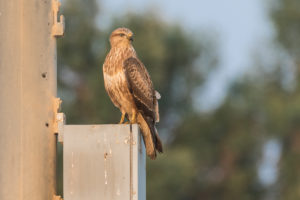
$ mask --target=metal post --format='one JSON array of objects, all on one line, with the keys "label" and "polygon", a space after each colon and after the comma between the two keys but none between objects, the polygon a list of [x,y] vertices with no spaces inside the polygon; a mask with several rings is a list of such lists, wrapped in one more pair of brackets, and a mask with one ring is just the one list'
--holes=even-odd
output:
[{"label": "metal post", "polygon": [[1,149],[0,154],[0,200],[48,200],[52,199],[55,192],[55,173],[56,141],[54,133],[55,110],[56,82],[56,43],[52,28],[54,24],[53,3],[51,0],[1,0],[0,3],[0,145]]}]

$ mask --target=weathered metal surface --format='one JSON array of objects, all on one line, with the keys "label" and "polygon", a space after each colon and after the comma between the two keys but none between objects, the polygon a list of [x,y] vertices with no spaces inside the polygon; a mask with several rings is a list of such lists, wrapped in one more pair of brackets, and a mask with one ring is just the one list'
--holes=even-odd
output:
[{"label": "weathered metal surface", "polygon": [[0,83],[1,87],[0,92],[0,145],[1,149],[0,154],[0,200],[47,200],[51,199],[55,193],[55,163],[56,145],[55,136],[53,133],[53,124],[55,118],[53,108],[53,99],[56,95],[56,43],[55,39],[51,34],[53,22],[52,2],[48,0],[0,0]]},{"label": "weathered metal surface", "polygon": [[63,121],[64,121],[64,114],[62,113],[57,113],[59,112],[62,101],[60,98],[54,98],[53,101],[53,110],[55,118],[53,126],[54,130],[53,130],[56,135],[58,132],[59,127],[58,124]]},{"label": "weathered metal surface", "polygon": [[108,200],[145,200],[146,191],[145,186],[146,181],[145,168],[145,151],[143,143],[140,137],[139,130],[137,125],[64,125],[64,200],[97,200],[101,199]]},{"label": "weathered metal surface", "polygon": [[63,142],[63,137],[64,129],[66,118],[65,114],[63,113],[57,113],[56,116],[56,125],[55,123],[56,128],[54,129],[56,129],[55,133],[58,134],[58,142],[64,143]]},{"label": "weathered metal surface", "polygon": [[65,20],[63,15],[60,15],[59,18],[60,19],[58,22],[58,14],[61,4],[60,0],[52,0],[52,4],[53,18],[54,23],[52,29],[52,35],[58,37],[60,37],[64,35],[65,25]]},{"label": "weathered metal surface", "polygon": [[52,199],[53,200],[63,200],[61,197],[61,196],[54,195]]}]

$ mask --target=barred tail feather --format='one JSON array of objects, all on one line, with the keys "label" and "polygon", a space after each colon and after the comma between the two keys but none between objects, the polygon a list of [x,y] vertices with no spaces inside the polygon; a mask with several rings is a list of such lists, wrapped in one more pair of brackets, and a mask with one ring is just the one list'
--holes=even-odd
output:
[{"label": "barred tail feather", "polygon": [[146,150],[147,155],[153,160],[156,159],[156,143],[155,145],[153,136],[155,135],[152,135],[151,130],[148,124],[140,112],[139,114],[138,112],[137,117],[137,121],[139,125],[142,132],[143,138],[145,144]]},{"label": "barred tail feather", "polygon": [[160,139],[156,128],[154,126],[155,131],[156,143],[155,145],[156,149],[159,153],[163,153],[163,148],[162,143]]}]

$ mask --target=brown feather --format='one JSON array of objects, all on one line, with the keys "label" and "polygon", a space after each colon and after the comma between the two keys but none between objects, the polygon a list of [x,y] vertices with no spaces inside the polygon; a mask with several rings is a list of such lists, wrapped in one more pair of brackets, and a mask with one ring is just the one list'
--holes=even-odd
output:
[{"label": "brown feather", "polygon": [[154,126],[155,130],[156,144],[157,145],[155,145],[157,150],[159,153],[163,153],[163,148],[162,143],[159,136],[157,131],[155,127]]},{"label": "brown feather", "polygon": [[131,92],[135,97],[137,101],[146,106],[147,109],[152,112],[154,111],[154,99],[155,91],[154,91],[152,82],[150,78],[150,76],[143,64],[136,58],[132,57],[130,57],[124,61],[124,70],[128,84],[129,88]]},{"label": "brown feather", "polygon": [[153,134],[152,134],[150,129],[147,123],[141,113],[138,113],[137,116],[137,124],[138,122],[140,129],[141,127],[142,134],[146,149],[146,153],[152,160],[156,159],[156,146],[153,140]]}]

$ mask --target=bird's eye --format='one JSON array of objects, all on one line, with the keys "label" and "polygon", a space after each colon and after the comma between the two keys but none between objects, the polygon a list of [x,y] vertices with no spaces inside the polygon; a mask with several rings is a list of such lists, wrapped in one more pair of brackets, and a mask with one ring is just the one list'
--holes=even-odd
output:
[{"label": "bird's eye", "polygon": [[121,32],[120,36],[123,37],[126,35],[122,33]]}]

